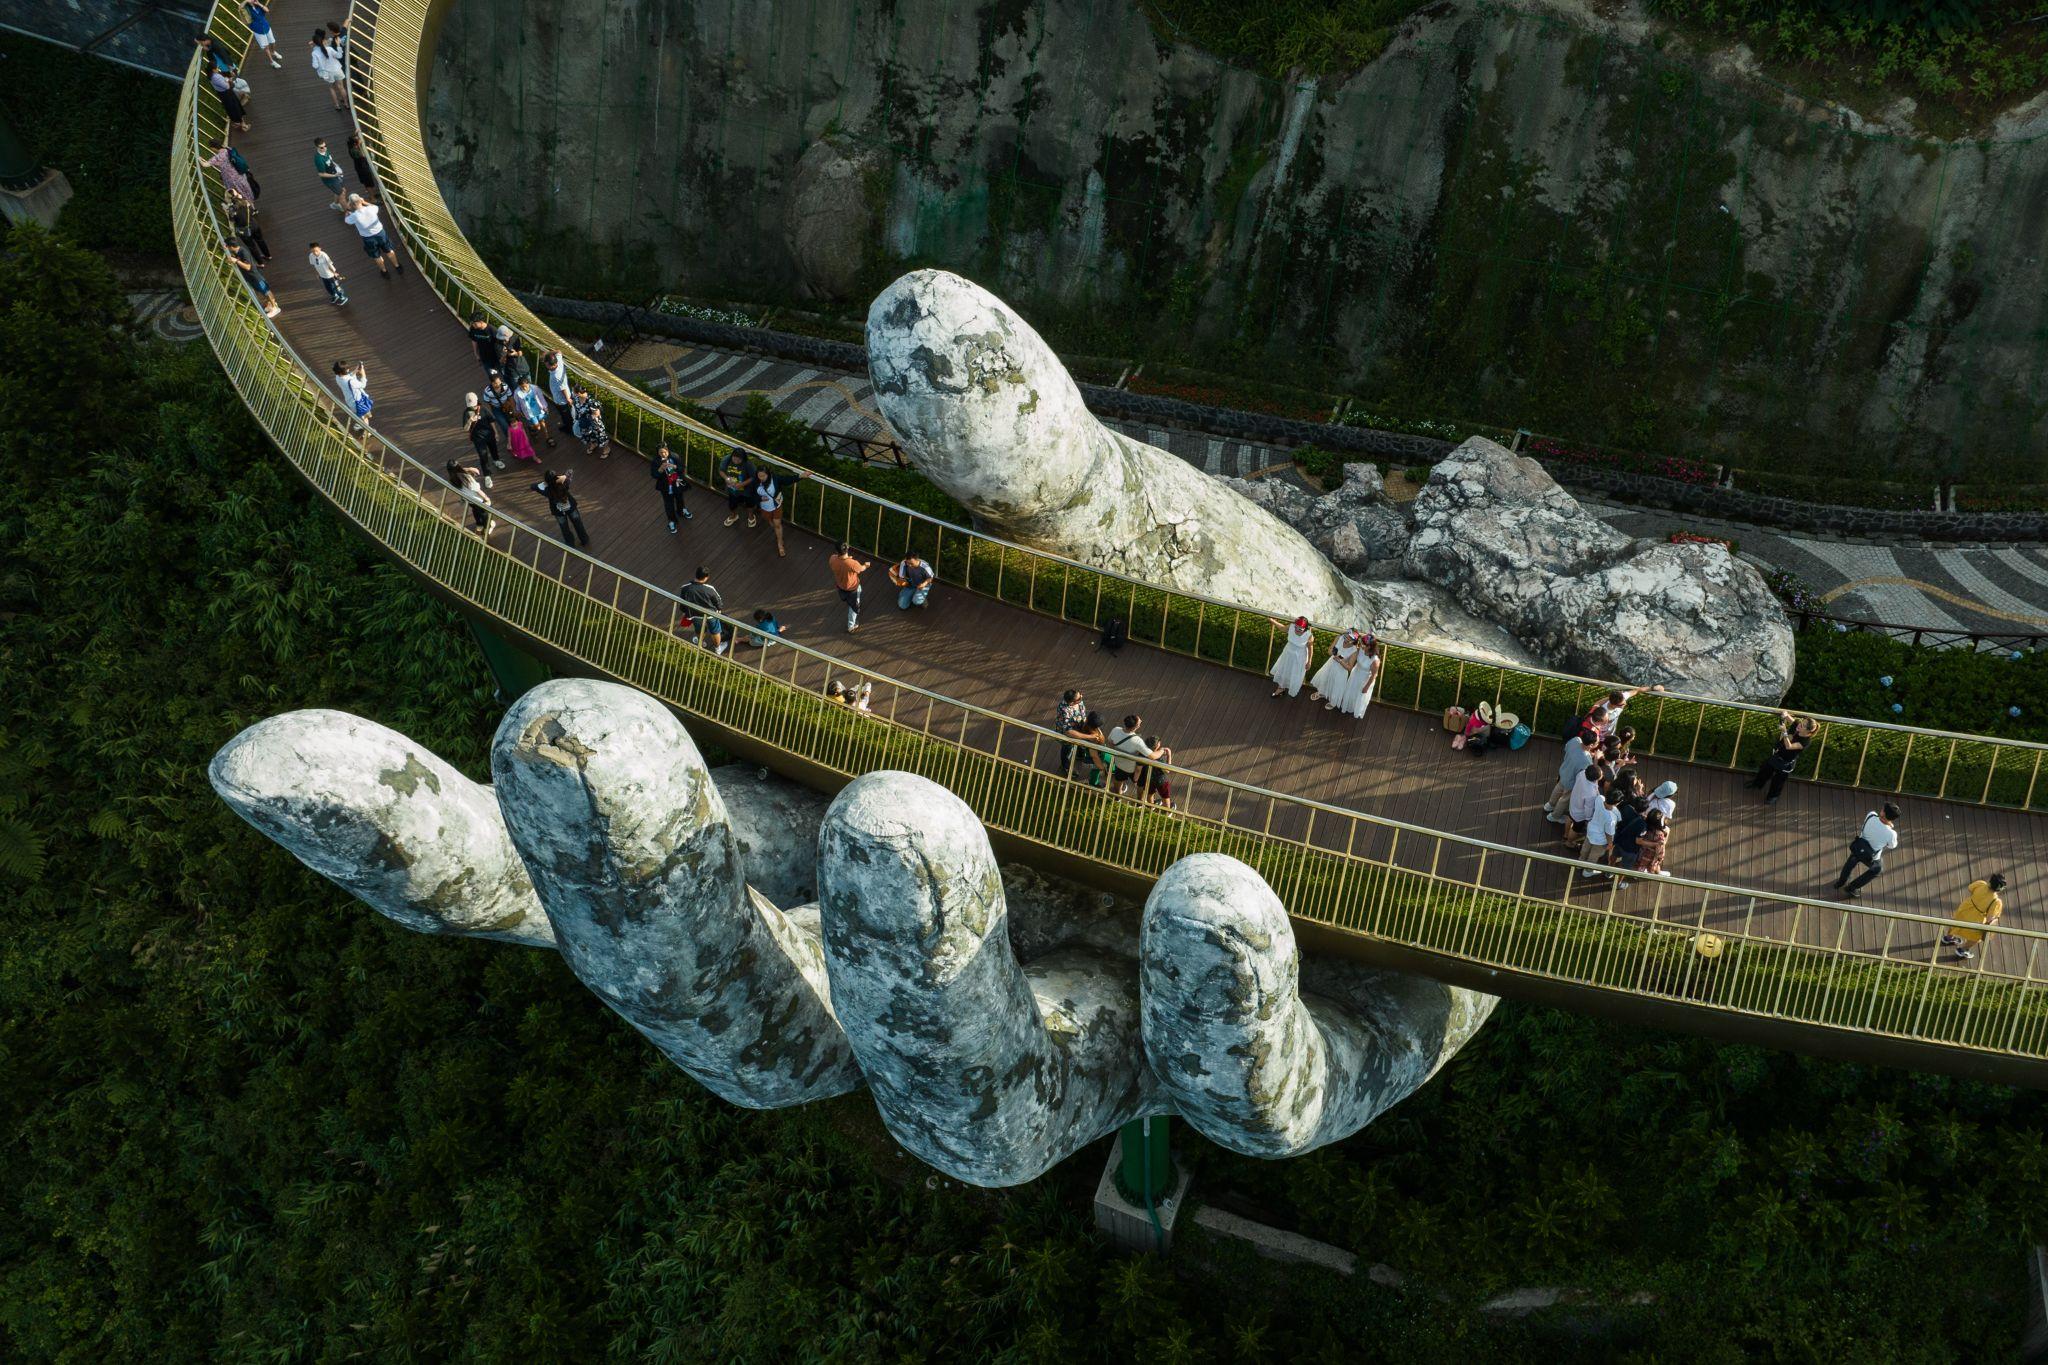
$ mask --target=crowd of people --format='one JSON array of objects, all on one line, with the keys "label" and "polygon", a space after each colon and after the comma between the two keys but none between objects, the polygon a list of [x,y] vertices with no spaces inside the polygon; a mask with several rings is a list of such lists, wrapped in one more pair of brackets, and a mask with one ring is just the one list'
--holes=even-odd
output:
[{"label": "crowd of people", "polygon": [[1677,783],[1666,780],[1651,790],[1641,774],[1633,748],[1635,729],[1621,722],[1628,703],[1641,689],[1616,689],[1568,726],[1556,783],[1542,806],[1548,821],[1564,826],[1563,841],[1567,850],[1593,864],[1579,873],[1582,878],[1597,878],[1616,868],[1668,876],[1664,865],[1676,816]]},{"label": "crowd of people", "polygon": [[1314,630],[1306,617],[1297,617],[1291,622],[1274,622],[1284,630],[1280,652],[1268,675],[1274,684],[1271,697],[1297,697],[1306,681],[1310,689],[1310,701],[1322,702],[1324,709],[1363,719],[1374,693],[1384,664],[1384,649],[1372,632],[1352,627],[1332,637],[1326,658],[1312,679],[1307,678],[1307,668],[1314,641]]}]

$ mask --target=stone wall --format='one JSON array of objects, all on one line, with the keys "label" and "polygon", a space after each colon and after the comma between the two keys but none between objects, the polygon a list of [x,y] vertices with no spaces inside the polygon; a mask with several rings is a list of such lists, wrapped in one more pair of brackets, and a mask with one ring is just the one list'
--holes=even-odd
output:
[{"label": "stone wall", "polygon": [[1649,475],[1561,464],[1546,466],[1561,483],[1578,490],[1598,492],[1632,504],[1665,508],[1720,520],[1875,539],[1907,539],[1958,542],[2048,541],[2048,511],[1952,512],[1912,509],[1882,509],[1809,503],[1735,488],[1695,485]]},{"label": "stone wall", "polygon": [[663,290],[758,304],[812,299],[855,309],[909,265],[941,265],[986,284],[1066,352],[1169,361],[1355,394],[1370,406],[1759,467],[1783,456],[1910,477],[2015,478],[2048,436],[2039,302],[2048,290],[2048,111],[2017,114],[1977,138],[1941,143],[1837,109],[1809,107],[1737,71],[1742,56],[1687,54],[1633,5],[1445,0],[1416,11],[1380,58],[1350,76],[1281,82],[1229,67],[1156,29],[1136,0],[952,3],[713,5],[704,0],[607,0],[601,24],[539,0],[461,0],[448,17],[429,102],[429,145],[457,218],[511,281],[648,297]]}]

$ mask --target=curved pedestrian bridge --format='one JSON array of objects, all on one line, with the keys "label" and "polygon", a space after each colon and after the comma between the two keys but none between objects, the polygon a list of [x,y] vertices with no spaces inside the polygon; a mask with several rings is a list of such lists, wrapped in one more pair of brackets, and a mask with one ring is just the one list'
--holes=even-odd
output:
[{"label": "curved pedestrian bridge", "polygon": [[[702,486],[733,440],[655,402],[568,345],[514,299],[470,248],[439,195],[422,142],[421,89],[443,0],[373,0],[351,6],[352,99],[407,273],[381,281],[310,170],[313,136],[340,152],[351,126],[295,51],[282,72],[249,62],[254,130],[234,140],[258,172],[281,317],[268,323],[222,253],[218,179],[198,161],[223,123],[213,96],[188,71],[171,165],[175,235],[205,330],[244,399],[291,463],[338,511],[447,601],[562,670],[620,679],[664,699],[705,739],[827,790],[876,767],[917,771],[945,784],[978,810],[1002,853],[1136,894],[1181,855],[1226,851],[1263,872],[1313,947],[1498,992],[1727,1038],[2048,1086],[2048,916],[2035,900],[2047,795],[2042,746],[1829,719],[1781,804],[1766,809],[1741,785],[1777,732],[1774,711],[1648,693],[1629,708],[1646,778],[1680,783],[1667,878],[1580,879],[1539,810],[1559,761],[1553,735],[1608,684],[1393,646],[1372,712],[1361,724],[1266,695],[1279,630],[1262,614],[1165,590],[1016,547],[873,498],[814,470],[795,487],[785,560],[765,528],[722,527],[724,500],[698,487],[681,534],[668,535],[643,457],[665,439]],[[498,527],[483,541],[439,471],[470,452],[459,417],[463,392],[482,387],[461,320],[480,311],[517,329],[532,356],[561,347],[576,378],[601,396],[616,445],[610,460],[543,447],[543,458],[570,469],[594,546],[582,554],[561,546],[527,465],[497,477]],[[1174,814],[1060,776],[1051,708],[1072,685],[1111,720],[1133,710],[1176,751]],[[841,536],[883,564],[917,547],[942,580],[926,611],[897,613],[878,564],[862,631],[847,636],[824,559]],[[771,606],[794,642],[717,657],[677,636],[675,591],[703,563],[737,621]],[[1863,814],[1888,798],[1903,805],[1902,846],[1860,903],[1825,898]],[[1942,919],[1973,878],[2003,869],[2012,880],[2006,921],[1966,964],[1938,949]],[[1539,738],[1519,753],[1452,754],[1437,719],[1444,706],[1486,700],[1522,716]],[[367,362],[375,429],[354,434],[327,377],[335,360]],[[302,258],[317,238],[348,274],[349,305],[333,308]],[[831,680],[874,682],[873,715],[854,715],[824,699]],[[209,28],[234,51],[248,40],[237,5],[214,10]],[[1125,618],[1134,642],[1115,657],[1095,649],[1098,621]],[[326,16],[282,13],[280,32]]]}]

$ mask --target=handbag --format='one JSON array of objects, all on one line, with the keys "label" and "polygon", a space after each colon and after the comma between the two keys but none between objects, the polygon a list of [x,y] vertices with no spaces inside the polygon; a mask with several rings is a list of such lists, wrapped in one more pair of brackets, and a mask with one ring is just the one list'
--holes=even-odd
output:
[{"label": "handbag", "polygon": [[360,393],[354,398],[353,409],[356,418],[366,418],[371,414],[373,407],[373,401],[367,393]]},{"label": "handbag", "polygon": [[231,81],[231,87],[235,95],[246,102],[251,94],[251,88],[246,79],[238,76]]},{"label": "handbag", "polygon": [[[1442,725],[1444,729],[1457,735],[1462,740],[1468,714],[1461,706],[1449,706],[1443,712]],[[1457,747],[1463,747],[1461,742]]]},{"label": "handbag", "polygon": [[1528,743],[1532,736],[1532,729],[1525,723],[1517,723],[1510,732],[1508,738],[1508,745],[1511,750],[1520,750]]}]

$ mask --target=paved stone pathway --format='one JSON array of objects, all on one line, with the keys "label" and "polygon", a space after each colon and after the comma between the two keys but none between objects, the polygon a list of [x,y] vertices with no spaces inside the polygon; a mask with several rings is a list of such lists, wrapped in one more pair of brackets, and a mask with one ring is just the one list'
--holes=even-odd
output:
[{"label": "paved stone pathway", "polygon": [[[1909,628],[2048,637],[2048,546],[1877,544],[1729,523],[1581,498],[1603,520],[1630,535],[1661,538],[1676,530],[1719,536],[1736,542],[1739,552],[1755,562],[1787,571],[1820,596],[1829,614]],[[816,428],[861,441],[893,441],[866,376],[741,353],[710,350],[662,340],[642,340],[609,359],[620,373],[707,407],[736,415],[757,392],[778,410]],[[1170,451],[1214,475],[1300,479],[1283,448],[1185,429],[1111,420],[1111,428]]]}]

